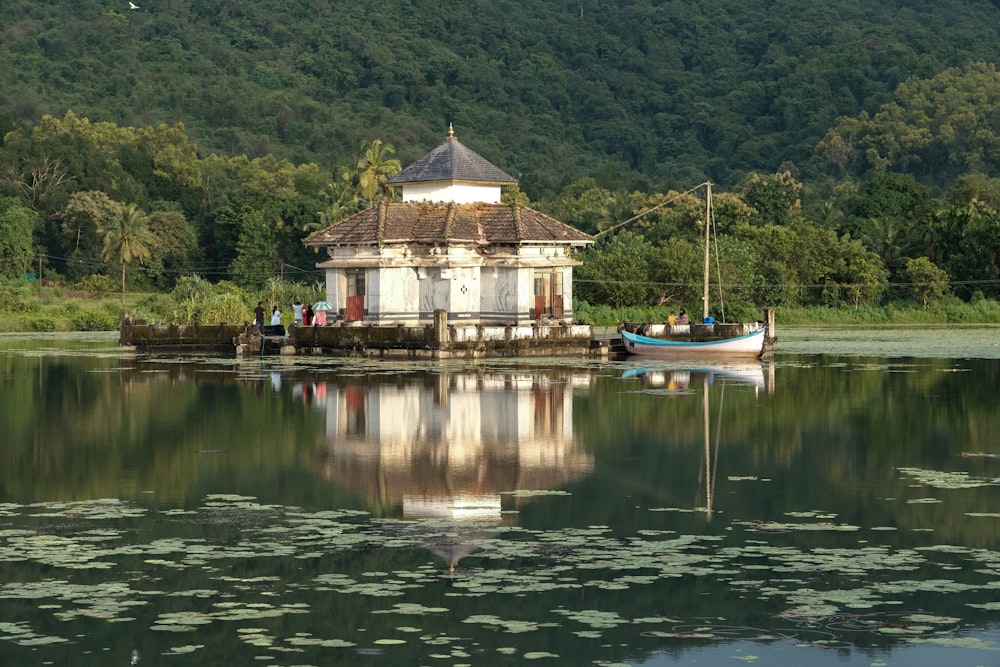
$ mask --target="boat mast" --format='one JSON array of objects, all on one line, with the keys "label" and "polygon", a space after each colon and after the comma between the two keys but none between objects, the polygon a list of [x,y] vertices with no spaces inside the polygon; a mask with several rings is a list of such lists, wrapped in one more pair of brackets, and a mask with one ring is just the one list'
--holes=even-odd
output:
[{"label": "boat mast", "polygon": [[709,290],[710,268],[710,236],[712,211],[711,182],[706,182],[706,207],[705,230],[704,253],[703,295],[703,312],[702,321],[705,321],[709,315]]}]

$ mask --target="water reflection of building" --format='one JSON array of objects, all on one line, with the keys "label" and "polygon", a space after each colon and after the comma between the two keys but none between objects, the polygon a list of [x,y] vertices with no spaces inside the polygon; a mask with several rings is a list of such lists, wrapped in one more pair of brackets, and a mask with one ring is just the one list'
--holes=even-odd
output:
[{"label": "water reflection of building", "polygon": [[324,476],[366,497],[380,515],[404,518],[446,518],[456,520],[501,522],[501,493],[519,490],[555,490],[591,472],[594,458],[582,448],[573,436],[573,378],[520,374],[473,374],[428,375],[422,382],[327,385],[326,406],[326,449],[318,463]]}]

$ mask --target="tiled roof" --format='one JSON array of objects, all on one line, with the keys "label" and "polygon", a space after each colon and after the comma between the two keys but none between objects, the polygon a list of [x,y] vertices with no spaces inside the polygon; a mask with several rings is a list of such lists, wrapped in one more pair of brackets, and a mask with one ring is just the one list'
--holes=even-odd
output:
[{"label": "tiled roof", "polygon": [[459,142],[454,136],[450,134],[445,142],[408,166],[388,181],[389,186],[432,181],[458,181],[507,185],[514,185],[518,181],[476,153]]},{"label": "tiled roof", "polygon": [[468,243],[502,245],[521,244],[585,245],[594,242],[592,237],[551,217],[517,203],[511,204],[399,203],[383,203],[348,217],[332,226],[311,235],[304,242],[310,246],[351,245],[367,245],[416,242],[429,244]]}]

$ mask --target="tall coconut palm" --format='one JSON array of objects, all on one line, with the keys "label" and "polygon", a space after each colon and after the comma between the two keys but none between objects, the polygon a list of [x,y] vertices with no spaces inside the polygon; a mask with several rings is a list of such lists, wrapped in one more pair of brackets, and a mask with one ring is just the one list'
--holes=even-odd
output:
[{"label": "tall coconut palm", "polygon": [[379,139],[375,139],[369,144],[362,144],[363,155],[357,163],[358,181],[358,193],[362,198],[371,202],[376,201],[376,194],[381,193],[383,197],[390,197],[390,192],[385,183],[402,169],[400,160],[389,157],[395,153],[394,147],[389,144],[385,144]]},{"label": "tall coconut palm", "polygon": [[106,262],[116,261],[121,267],[121,299],[124,307],[126,294],[126,265],[137,259],[141,263],[150,256],[150,246],[153,240],[149,227],[147,215],[133,204],[129,204],[119,212],[106,220],[102,229],[104,241],[101,257]]}]

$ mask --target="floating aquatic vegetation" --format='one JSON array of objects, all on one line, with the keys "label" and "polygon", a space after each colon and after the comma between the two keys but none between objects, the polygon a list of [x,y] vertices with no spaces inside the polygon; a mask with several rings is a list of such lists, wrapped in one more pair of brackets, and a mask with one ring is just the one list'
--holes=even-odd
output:
[{"label": "floating aquatic vegetation", "polygon": [[160,614],[151,629],[158,631],[181,632],[194,630],[198,626],[211,624],[216,621],[241,621],[283,616],[287,614],[296,614],[307,613],[308,605],[301,603],[293,603],[281,605],[273,605],[266,603],[236,602],[220,602],[213,605],[217,611],[206,612],[190,611],[168,612]]},{"label": "floating aquatic vegetation", "polygon": [[990,602],[988,603],[966,603],[966,606],[985,610],[996,611],[1000,611],[1000,602]]},{"label": "floating aquatic vegetation", "polygon": [[321,639],[308,636],[298,635],[285,640],[287,643],[295,647],[313,647],[336,648],[347,648],[356,646],[355,643],[339,639]]},{"label": "floating aquatic vegetation", "polygon": [[616,612],[611,612],[596,610],[577,610],[555,609],[551,612],[565,617],[576,622],[596,628],[611,628],[616,626],[631,623],[628,619],[623,618]]},{"label": "floating aquatic vegetation", "polygon": [[146,514],[146,510],[118,499],[107,498],[86,501],[66,502],[51,502],[37,503],[26,506],[32,516],[41,517],[98,520],[140,517]]},{"label": "floating aquatic vegetation", "polygon": [[197,650],[204,648],[204,645],[198,644],[196,645],[187,645],[172,647],[168,651],[163,654],[165,655],[175,655],[192,653]]},{"label": "floating aquatic vegetation", "polygon": [[912,644],[931,644],[951,648],[959,648],[995,651],[1000,650],[1000,646],[995,642],[986,641],[980,638],[972,637],[907,637],[906,642]]},{"label": "floating aquatic vegetation", "polygon": [[1000,485],[1000,478],[985,479],[971,477],[967,472],[961,471],[946,472],[907,467],[898,469],[901,473],[914,479],[921,484],[941,489],[965,489],[985,486]]},{"label": "floating aquatic vegetation", "polygon": [[744,526],[755,532],[776,533],[798,531],[823,531],[852,532],[861,529],[857,526],[846,524],[836,524],[828,522],[796,523],[756,520],[758,521],[737,521],[733,524]]},{"label": "floating aquatic vegetation", "polygon": [[649,511],[656,512],[666,512],[689,513],[694,513],[695,510],[690,508],[664,507],[657,508],[650,508]]},{"label": "floating aquatic vegetation", "polygon": [[423,605],[415,603],[397,603],[391,609],[377,610],[371,612],[377,614],[386,614],[391,613],[413,615],[421,615],[441,613],[447,613],[449,610],[443,607],[427,607]]},{"label": "floating aquatic vegetation", "polygon": [[497,492],[501,495],[507,495],[524,498],[525,497],[552,496],[568,496],[572,494],[563,490],[539,490],[517,489],[517,490]]},{"label": "floating aquatic vegetation", "polygon": [[[463,605],[481,603],[457,598],[484,598],[484,605],[506,595],[514,599],[579,591],[579,599],[592,601],[585,610],[566,605],[565,597],[539,618],[507,620],[504,614],[468,616],[462,621],[503,635],[557,631],[580,641],[607,638],[637,624],[671,624],[637,631],[651,638],[722,641],[738,637],[767,642],[770,631],[656,616],[632,619],[618,607],[597,605],[643,588],[702,581],[773,608],[773,615],[800,628],[825,627],[829,635],[801,639],[810,645],[844,646],[846,634],[868,629],[874,634],[907,639],[951,631],[952,617],[911,614],[884,622],[857,614],[900,606],[915,592],[939,595],[985,594],[996,589],[991,583],[1000,571],[1000,553],[950,545],[909,549],[864,545],[800,548],[802,537],[783,534],[801,532],[825,534],[813,543],[839,544],[837,533],[856,532],[859,527],[835,522],[837,514],[819,509],[784,513],[784,521],[732,521],[719,534],[687,535],[672,529],[641,527],[624,536],[604,524],[548,530],[437,521],[372,520],[367,512],[318,512],[261,504],[243,495],[215,495],[192,515],[158,511],[161,527],[198,525],[213,527],[195,537],[158,537],[143,542],[109,515],[103,524],[84,523],[85,529],[64,519],[56,526],[36,513],[19,514],[18,523],[0,528],[0,560],[48,567],[67,574],[49,580],[0,584],[0,599],[28,600],[59,621],[129,622],[139,615],[139,626],[161,633],[203,633],[214,624],[238,621],[241,642],[271,654],[363,646],[389,654],[398,644],[450,646],[436,654],[456,665],[469,656],[460,639],[435,632],[451,613],[467,614]],[[320,613],[305,601],[314,596],[363,600],[366,614],[419,618],[421,627],[380,625],[379,639],[318,637],[300,632],[283,639],[261,619]],[[323,557],[354,550],[360,558],[356,567],[296,578],[293,571],[314,566],[280,558]],[[959,581],[902,574],[935,566],[941,574],[954,559],[981,567],[962,571],[979,578]],[[431,553],[447,543],[476,549],[453,573],[446,572]],[[30,632],[26,625],[0,625],[0,641],[66,641]],[[243,514],[247,521],[213,534],[217,517],[249,503],[259,507]],[[114,568],[78,571],[72,562],[51,556],[57,552],[78,556],[80,563],[110,563]],[[197,653],[201,646],[193,641],[164,651],[179,661],[185,652]],[[182,573],[193,578],[164,592],[153,587]],[[390,555],[395,549],[418,559],[399,568]],[[384,606],[376,598],[408,596],[406,601]],[[983,613],[998,610],[988,602],[966,607]],[[329,569],[351,562],[352,556],[337,556]],[[441,597],[420,598],[422,591],[439,591]],[[177,611],[184,600],[192,600],[193,609]],[[454,610],[439,605],[443,598],[454,601]],[[134,582],[158,582],[146,590]]]},{"label": "floating aquatic vegetation", "polygon": [[462,623],[475,624],[509,633],[516,634],[536,631],[544,627],[558,627],[558,624],[552,623],[540,623],[531,621],[511,620],[505,620],[493,615],[483,615],[468,616]]},{"label": "floating aquatic vegetation", "polygon": [[818,510],[812,510],[808,511],[795,511],[785,512],[785,515],[798,518],[836,519],[837,515],[836,513],[831,513]]},{"label": "floating aquatic vegetation", "polygon": [[60,637],[48,635],[39,635],[34,632],[24,623],[14,623],[0,622],[0,640],[12,641],[23,646],[39,646],[60,643],[66,643],[68,639]]}]

